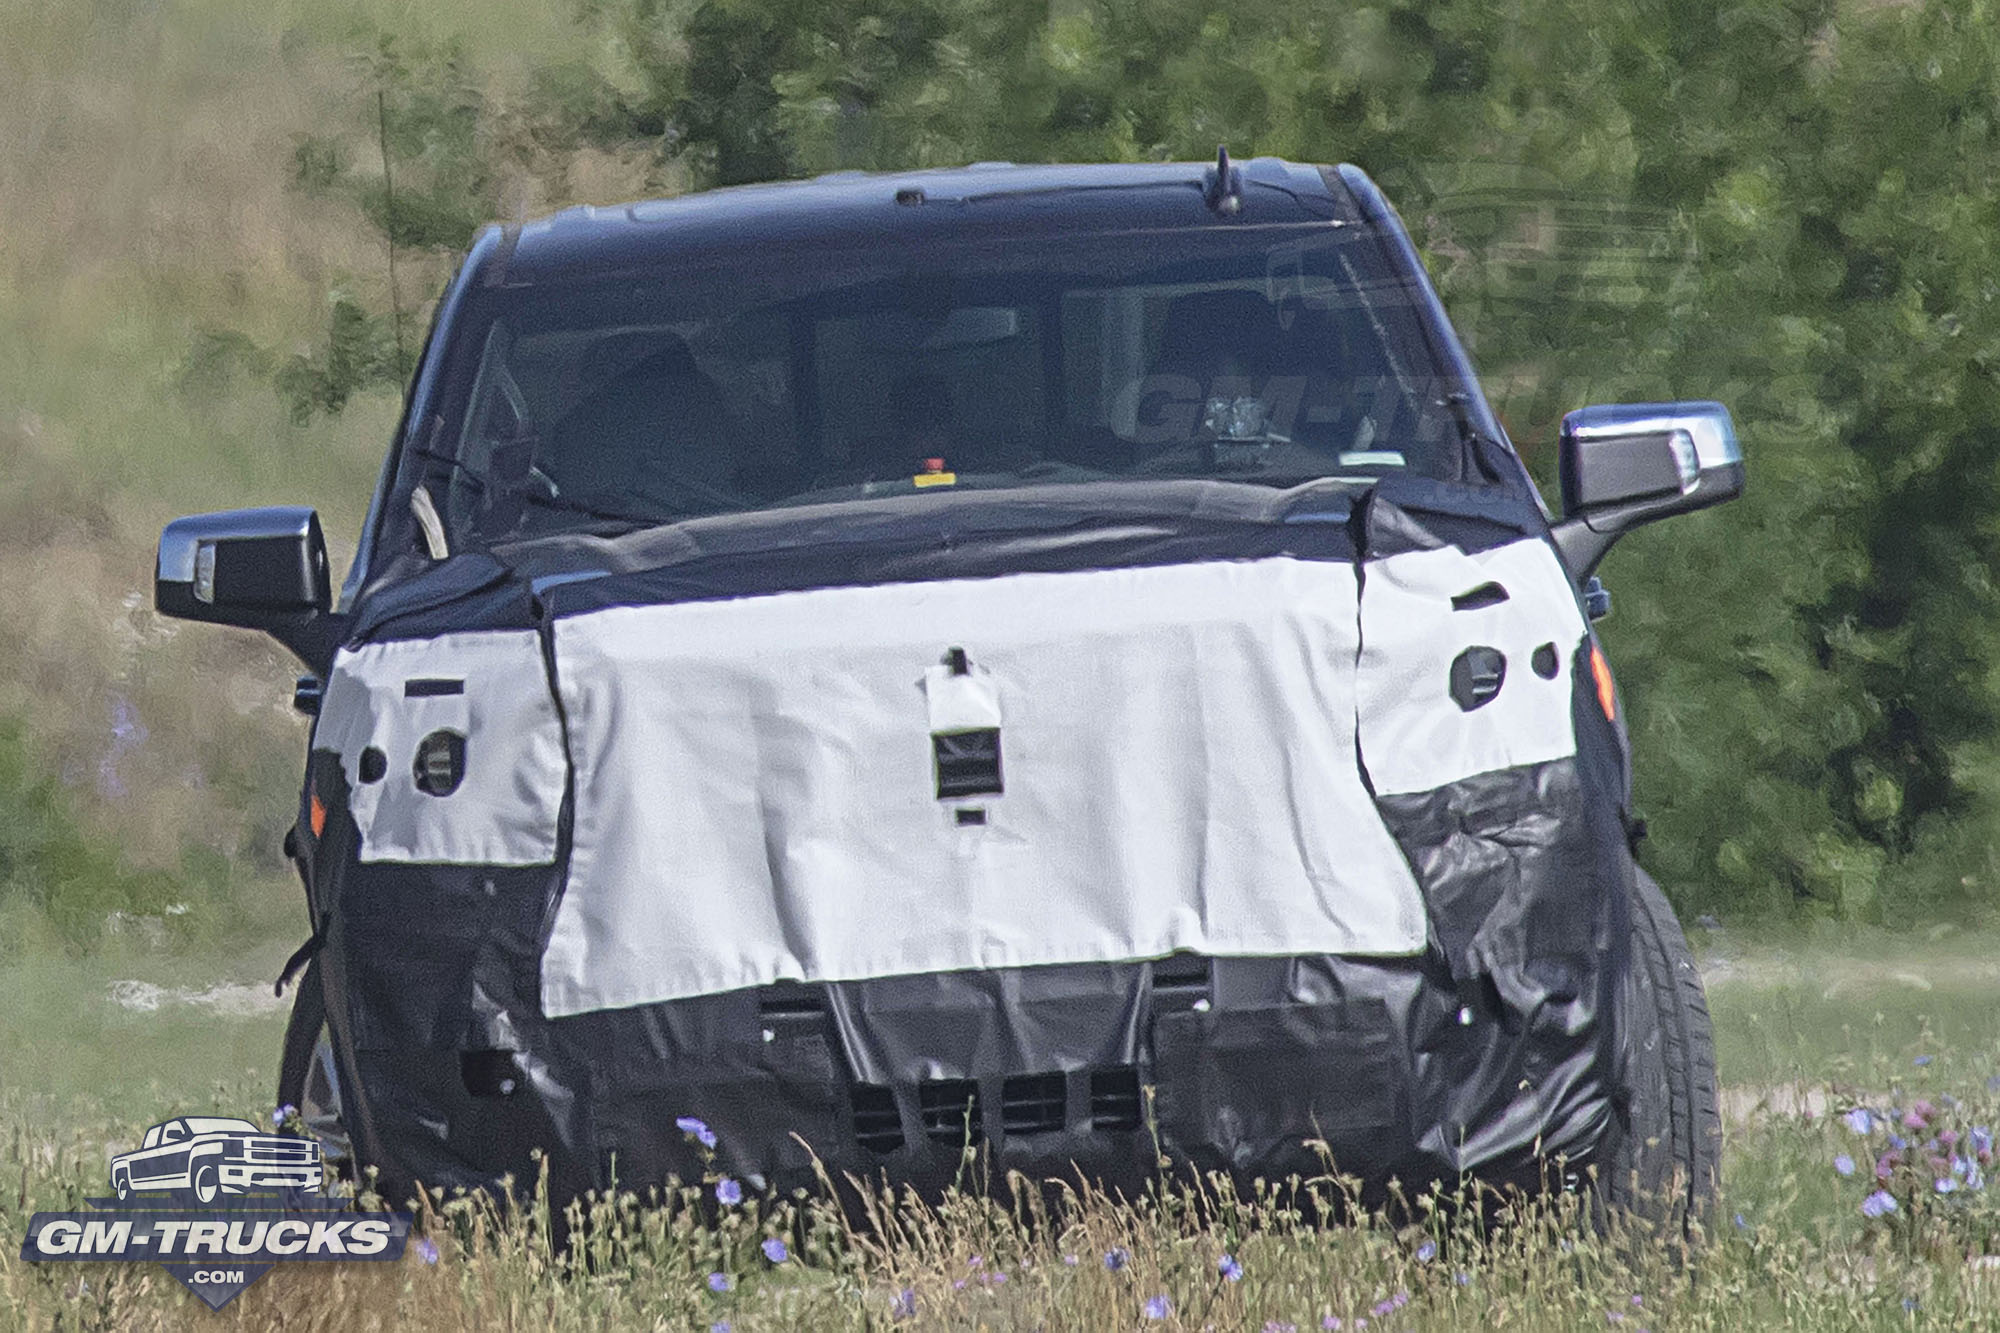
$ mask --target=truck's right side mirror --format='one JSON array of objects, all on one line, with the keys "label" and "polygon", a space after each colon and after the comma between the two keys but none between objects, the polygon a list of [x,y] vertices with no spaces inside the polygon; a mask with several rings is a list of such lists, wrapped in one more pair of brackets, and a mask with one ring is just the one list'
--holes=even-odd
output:
[{"label": "truck's right side mirror", "polygon": [[1740,494],[1744,483],[1742,455],[1729,411],[1720,403],[1707,401],[1585,407],[1567,414],[1563,419],[1559,449],[1559,465],[1565,517],[1551,532],[1575,578],[1585,580],[1620,535],[1644,523],[1721,503]]}]

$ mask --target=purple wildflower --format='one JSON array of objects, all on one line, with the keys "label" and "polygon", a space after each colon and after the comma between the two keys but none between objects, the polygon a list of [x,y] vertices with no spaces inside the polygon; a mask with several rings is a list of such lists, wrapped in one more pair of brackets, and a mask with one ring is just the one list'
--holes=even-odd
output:
[{"label": "purple wildflower", "polygon": [[1338,1316],[1327,1314],[1321,1321],[1320,1327],[1328,1333],[1332,1333],[1343,1328],[1343,1322]]},{"label": "purple wildflower", "polygon": [[1461,1270],[1455,1274],[1454,1279],[1455,1283],[1460,1286],[1468,1286],[1472,1283],[1472,1278],[1469,1272]]},{"label": "purple wildflower", "polygon": [[789,1250],[784,1240],[776,1237],[768,1237],[761,1244],[761,1250],[768,1261],[774,1264],[783,1264],[789,1257]]},{"label": "purple wildflower", "polygon": [[897,1295],[892,1305],[892,1317],[898,1319],[913,1317],[917,1307],[916,1295],[913,1289],[905,1288]]},{"label": "purple wildflower", "polygon": [[1908,1147],[1908,1141],[1899,1135],[1891,1134],[1888,1139],[1889,1146],[1894,1150],[1900,1152]]},{"label": "purple wildflower", "polygon": [[1914,1057],[1913,1064],[1917,1067],[1922,1067],[1927,1066],[1932,1063],[1934,1056],[1927,1054]]},{"label": "purple wildflower", "polygon": [[438,1248],[432,1240],[426,1237],[420,1237],[415,1240],[413,1247],[420,1258],[426,1265],[433,1265],[437,1263],[439,1256]]},{"label": "purple wildflower", "polygon": [[280,1126],[297,1113],[297,1108],[293,1104],[287,1103],[274,1109],[272,1116],[272,1122],[274,1126]]},{"label": "purple wildflower", "polygon": [[1066,1254],[1062,1256],[1065,1265],[1074,1267],[1078,1265],[1080,1261],[1079,1256],[1072,1254]]},{"label": "purple wildflower", "polygon": [[1935,1178],[1934,1189],[1937,1194],[1942,1195],[1954,1192],[1959,1188],[1959,1181],[1949,1176]]},{"label": "purple wildflower", "polygon": [[1163,1294],[1153,1296],[1146,1301],[1144,1307],[1144,1314],[1148,1320],[1159,1321],[1168,1318],[1171,1311],[1171,1307],[1167,1297]]},{"label": "purple wildflower", "polygon": [[1262,1333],[1297,1333],[1297,1325],[1292,1323],[1274,1319],[1266,1321],[1263,1326]]},{"label": "purple wildflower", "polygon": [[1836,1155],[1832,1162],[1837,1173],[1844,1177],[1852,1175],[1855,1169],[1854,1159],[1846,1153]]},{"label": "purple wildflower", "polygon": [[727,1320],[722,1320],[711,1324],[709,1333],[731,1333],[732,1327],[731,1323]]},{"label": "purple wildflower", "polygon": [[1856,1107],[1845,1113],[1842,1118],[1845,1125],[1853,1132],[1860,1135],[1868,1135],[1874,1127],[1874,1115],[1865,1107]]},{"label": "purple wildflower", "polygon": [[706,1281],[710,1290],[719,1294],[729,1292],[733,1287],[733,1280],[725,1273],[717,1271],[709,1273]]},{"label": "purple wildflower", "polygon": [[1378,1318],[1384,1317],[1393,1312],[1396,1308],[1392,1301],[1386,1299],[1373,1306],[1373,1312]]},{"label": "purple wildflower", "polygon": [[681,1132],[694,1138],[706,1148],[714,1148],[718,1142],[716,1136],[703,1120],[697,1117],[686,1116],[677,1118],[676,1125]]},{"label": "purple wildflower", "polygon": [[1623,1322],[1625,1317],[1622,1311],[1616,1310],[1611,1310],[1606,1313],[1607,1322],[1615,1324]]},{"label": "purple wildflower", "polygon": [[1993,1145],[1991,1130],[1984,1126],[1974,1126],[1969,1133],[1969,1143],[1977,1153],[1990,1153]]},{"label": "purple wildflower", "polygon": [[1863,1215],[1870,1218],[1879,1218],[1897,1210],[1898,1206],[1894,1198],[1884,1191],[1878,1190],[1869,1195],[1860,1206]]},{"label": "purple wildflower", "polygon": [[1231,1282],[1241,1281],[1244,1274],[1241,1264],[1230,1254],[1223,1254],[1218,1262],[1218,1271],[1223,1278]]},{"label": "purple wildflower", "polygon": [[1643,1299],[1641,1294],[1633,1293],[1630,1304],[1634,1307],[1643,1307]]},{"label": "purple wildflower", "polygon": [[1430,1263],[1437,1255],[1437,1246],[1434,1241],[1427,1239],[1419,1245],[1414,1255],[1418,1261],[1424,1263]]},{"label": "purple wildflower", "polygon": [[1735,1227],[1740,1230],[1747,1230],[1749,1225],[1743,1214],[1739,1211],[1732,1214],[1732,1220]]},{"label": "purple wildflower", "polygon": [[1918,1110],[1914,1108],[1904,1115],[1901,1122],[1904,1128],[1915,1130],[1921,1130],[1928,1127],[1928,1121],[1920,1114]]},{"label": "purple wildflower", "polygon": [[722,1176],[715,1185],[715,1195],[718,1202],[727,1206],[733,1206],[741,1203],[743,1195],[740,1183],[730,1177]]},{"label": "purple wildflower", "polygon": [[1105,1268],[1110,1271],[1116,1272],[1125,1268],[1130,1260],[1129,1251],[1122,1247],[1115,1247],[1105,1253],[1103,1257],[1103,1263]]}]

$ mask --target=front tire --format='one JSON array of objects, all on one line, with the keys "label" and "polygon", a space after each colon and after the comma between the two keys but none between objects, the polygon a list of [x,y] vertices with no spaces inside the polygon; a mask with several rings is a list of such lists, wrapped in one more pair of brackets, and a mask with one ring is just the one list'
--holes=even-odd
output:
[{"label": "front tire", "polygon": [[1717,1202],[1720,1176],[1721,1123],[1712,1029],[1701,979],[1683,932],[1662,890],[1648,874],[1635,867],[1631,914],[1632,948],[1620,1026],[1618,1118],[1614,1127],[1605,1197],[1614,1213],[1647,1218],[1679,1229],[1709,1218]]},{"label": "front tire", "polygon": [[197,1200],[203,1204],[213,1203],[220,1193],[219,1179],[216,1167],[211,1163],[204,1163],[195,1171],[192,1181],[193,1191]]}]

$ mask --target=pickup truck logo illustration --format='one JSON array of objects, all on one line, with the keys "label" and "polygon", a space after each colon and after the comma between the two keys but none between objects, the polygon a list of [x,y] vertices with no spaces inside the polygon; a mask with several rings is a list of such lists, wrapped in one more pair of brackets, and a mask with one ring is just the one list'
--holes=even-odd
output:
[{"label": "pickup truck logo illustration", "polygon": [[224,1117],[177,1117],[149,1128],[139,1149],[112,1158],[109,1181],[118,1199],[125,1200],[136,1192],[186,1191],[206,1205],[222,1194],[240,1194],[253,1189],[293,1188],[308,1192],[318,1192],[322,1179],[321,1149],[316,1141],[265,1134],[249,1121]]}]

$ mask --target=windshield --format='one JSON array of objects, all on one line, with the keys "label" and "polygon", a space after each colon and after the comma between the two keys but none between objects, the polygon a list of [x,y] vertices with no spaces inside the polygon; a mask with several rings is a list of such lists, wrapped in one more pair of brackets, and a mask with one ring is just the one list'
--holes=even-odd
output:
[{"label": "windshield", "polygon": [[616,531],[707,515],[897,495],[1195,477],[1286,487],[1324,476],[1367,481],[1401,469],[1454,480],[1464,472],[1464,447],[1445,398],[1454,390],[1374,237],[1359,225],[1319,224],[1186,229],[813,253],[734,253],[648,274],[480,292],[444,369],[443,409],[421,447],[428,484],[457,546],[576,531]]}]

